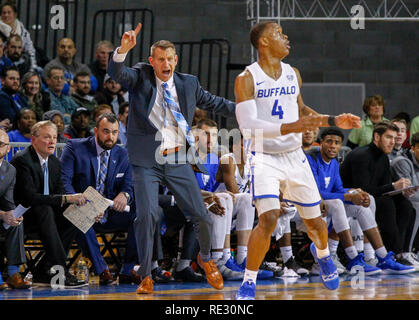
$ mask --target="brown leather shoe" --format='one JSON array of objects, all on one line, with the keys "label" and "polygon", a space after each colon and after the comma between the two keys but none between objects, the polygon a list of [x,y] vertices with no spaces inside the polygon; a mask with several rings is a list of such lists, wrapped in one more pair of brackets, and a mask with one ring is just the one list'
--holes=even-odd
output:
[{"label": "brown leather shoe", "polygon": [[1,284],[0,287],[0,291],[7,289],[9,287],[7,283],[6,284],[5,282]]},{"label": "brown leather shoe", "polygon": [[110,269],[106,269],[100,274],[99,278],[99,284],[102,285],[109,285],[114,283],[115,281],[115,280],[109,270]]},{"label": "brown leather shoe", "polygon": [[129,275],[121,274],[119,274],[119,284],[130,284],[134,283],[134,284],[138,285],[142,282],[142,278],[141,276],[137,274],[135,270],[131,270]]},{"label": "brown leather shoe", "polygon": [[149,294],[153,293],[153,281],[150,276],[148,276],[144,278],[144,279],[138,287],[136,291],[137,294]]},{"label": "brown leather shoe", "polygon": [[203,262],[199,253],[197,258],[199,266],[204,270],[204,271],[206,275],[207,281],[212,287],[218,290],[220,290],[224,288],[224,284],[222,276],[212,260],[210,260],[207,262]]},{"label": "brown leather shoe", "polygon": [[24,281],[19,273],[20,272],[17,272],[10,277],[8,277],[7,281],[7,285],[13,289],[27,289],[31,287],[31,283]]}]

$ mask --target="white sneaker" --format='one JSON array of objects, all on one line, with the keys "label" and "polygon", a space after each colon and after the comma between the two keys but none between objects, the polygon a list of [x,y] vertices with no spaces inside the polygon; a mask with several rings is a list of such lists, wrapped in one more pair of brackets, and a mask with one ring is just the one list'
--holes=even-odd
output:
[{"label": "white sneaker", "polygon": [[370,265],[368,266],[376,267],[377,263],[378,263],[378,259],[374,257],[374,258],[366,260],[366,259],[364,260],[366,264]]},{"label": "white sneaker", "polygon": [[338,257],[336,254],[331,254],[331,256],[332,260],[336,267],[339,275],[343,274],[346,270],[347,269],[343,266]]},{"label": "white sneaker", "polygon": [[401,256],[404,260],[408,261],[411,265],[412,266],[414,267],[416,271],[419,271],[419,260],[418,262],[415,256],[416,256],[415,254],[411,252],[406,252],[408,253],[402,253]]}]

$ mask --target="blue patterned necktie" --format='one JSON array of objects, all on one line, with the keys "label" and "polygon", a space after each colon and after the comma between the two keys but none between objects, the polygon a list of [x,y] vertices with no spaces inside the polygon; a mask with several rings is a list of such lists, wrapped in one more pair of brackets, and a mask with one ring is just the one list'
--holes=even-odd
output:
[{"label": "blue patterned necktie", "polygon": [[47,163],[48,162],[44,162],[42,166],[43,170],[44,180],[44,195],[49,195],[49,175]]},{"label": "blue patterned necktie", "polygon": [[[107,151],[102,151],[100,155],[100,163],[99,174],[99,178],[96,189],[101,195],[104,195],[105,187],[105,183],[107,172],[107,167],[108,163],[109,155]],[[104,217],[99,221],[103,224],[107,221],[106,210],[105,213]]]},{"label": "blue patterned necktie", "polygon": [[[195,145],[195,138],[177,103],[173,98],[168,88],[168,83],[163,83],[162,85],[164,96],[165,107],[169,109],[174,117],[177,123],[179,128],[181,129],[195,156],[195,163],[201,171],[206,170],[196,159],[200,159]],[[165,124],[166,122],[166,110],[165,110],[164,119]]]}]

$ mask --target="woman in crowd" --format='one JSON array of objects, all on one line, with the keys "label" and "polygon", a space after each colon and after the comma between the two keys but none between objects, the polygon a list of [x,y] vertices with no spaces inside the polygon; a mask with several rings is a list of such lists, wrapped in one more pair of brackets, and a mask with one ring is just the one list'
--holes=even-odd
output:
[{"label": "woman in crowd", "polygon": [[42,90],[41,80],[38,74],[35,72],[30,71],[25,74],[22,79],[22,86],[21,91],[19,94],[20,98],[25,102],[27,106],[35,112],[38,120],[40,120],[45,112],[49,111],[51,103],[50,96],[48,93]]},{"label": "woman in crowd", "polygon": [[372,141],[372,134],[375,124],[384,121],[390,121],[384,117],[385,109],[385,102],[381,95],[376,95],[367,97],[364,102],[363,109],[365,114],[365,118],[361,120],[361,128],[357,129],[352,129],[349,135],[347,144],[350,148],[354,149],[355,147],[367,145]]},{"label": "woman in crowd", "polygon": [[24,26],[22,22],[17,19],[17,7],[13,3],[5,1],[0,7],[0,35],[5,43],[12,34],[18,34],[22,39],[22,49],[29,54],[31,61],[31,70],[37,70],[36,51],[28,31]]}]

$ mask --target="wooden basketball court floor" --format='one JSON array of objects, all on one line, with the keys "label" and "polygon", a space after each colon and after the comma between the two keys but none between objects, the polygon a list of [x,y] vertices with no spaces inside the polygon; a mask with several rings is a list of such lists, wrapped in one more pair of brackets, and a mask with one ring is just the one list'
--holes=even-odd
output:
[{"label": "wooden basketball court floor", "polygon": [[[275,278],[271,280],[257,281],[257,287],[256,300],[419,300],[419,272],[407,275],[378,275],[365,278],[363,284],[349,275],[340,277],[340,286],[338,290],[332,291],[325,289],[317,276],[298,278]],[[26,290],[7,290],[0,292],[0,300],[233,300],[241,281],[226,281],[224,289],[220,291],[213,289],[205,282],[200,284],[175,282],[166,284],[154,284],[154,294],[146,295],[139,295],[135,293],[136,285],[121,285],[99,286],[93,278],[89,286],[76,289],[52,289],[48,287],[36,287]]]}]

